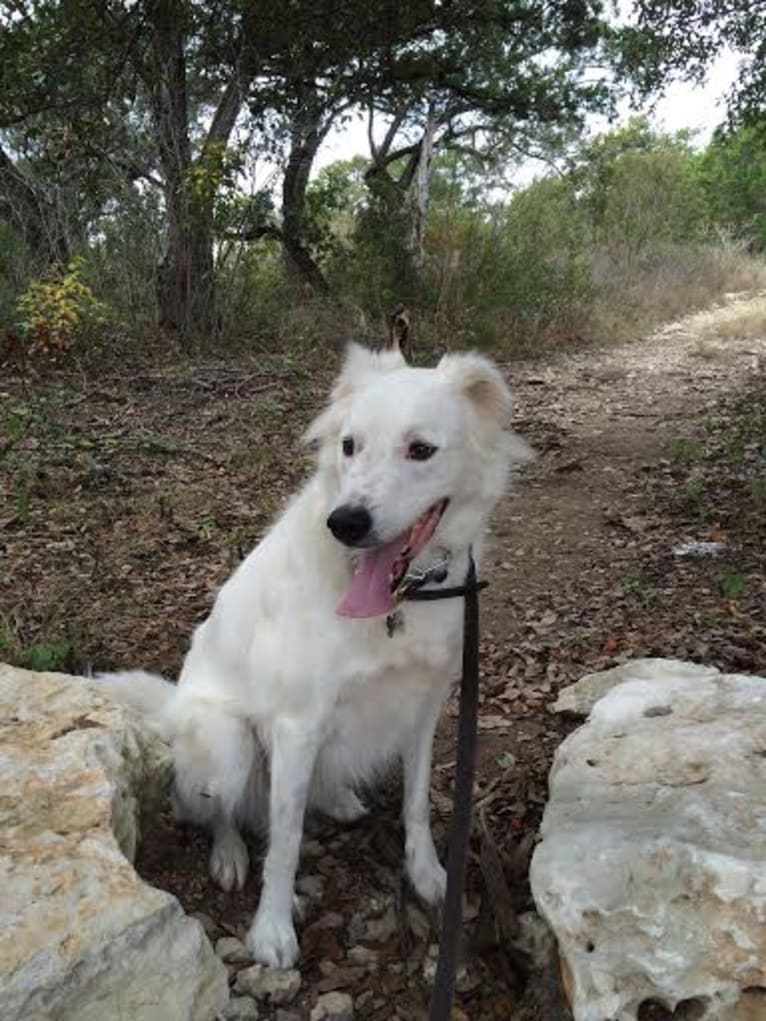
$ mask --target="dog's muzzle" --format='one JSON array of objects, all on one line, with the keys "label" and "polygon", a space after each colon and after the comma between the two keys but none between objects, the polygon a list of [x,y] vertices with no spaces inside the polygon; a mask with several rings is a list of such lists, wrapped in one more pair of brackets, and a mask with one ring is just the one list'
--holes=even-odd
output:
[{"label": "dog's muzzle", "polygon": [[372,528],[372,518],[368,510],[364,507],[345,504],[332,511],[327,520],[327,526],[337,540],[348,546],[356,546],[368,536]]}]

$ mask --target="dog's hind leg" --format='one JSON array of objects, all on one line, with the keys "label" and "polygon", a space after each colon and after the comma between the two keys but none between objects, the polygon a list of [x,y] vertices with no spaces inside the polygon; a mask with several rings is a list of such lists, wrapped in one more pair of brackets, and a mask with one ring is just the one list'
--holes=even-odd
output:
[{"label": "dog's hind leg", "polygon": [[242,807],[247,803],[253,770],[257,767],[255,738],[249,725],[240,719],[206,706],[196,719],[187,718],[184,726],[177,732],[173,745],[176,777],[174,799],[177,814],[191,822],[204,825],[212,829],[213,841],[209,865],[211,878],[225,891],[243,888],[248,871],[249,861],[247,848],[238,830],[237,821],[242,815]]},{"label": "dog's hind leg", "polygon": [[349,781],[349,775],[353,772],[348,763],[343,760],[343,751],[339,752],[337,746],[326,748],[319,755],[311,784],[309,796],[309,807],[339,822],[353,822],[367,814],[367,809]]},{"label": "dog's hind leg", "polygon": [[303,829],[303,823],[309,788],[319,745],[319,728],[309,730],[294,720],[277,719],[271,735],[269,837],[269,845],[263,869],[263,885],[259,905],[247,938],[247,944],[256,960],[271,967],[287,968],[293,965],[298,955],[298,944],[293,924],[294,884]]},{"label": "dog's hind leg", "polygon": [[348,823],[356,821],[366,815],[368,810],[356,793],[350,786],[340,785],[333,790],[322,795],[315,803],[315,807],[324,814],[335,821]]},{"label": "dog's hind leg", "polygon": [[404,786],[403,819],[405,827],[405,850],[407,874],[416,891],[427,903],[434,904],[443,900],[446,887],[446,873],[439,861],[432,838],[430,823],[430,786],[433,739],[442,703],[441,693],[437,693],[422,709],[415,728],[412,732],[410,743],[403,752]]}]

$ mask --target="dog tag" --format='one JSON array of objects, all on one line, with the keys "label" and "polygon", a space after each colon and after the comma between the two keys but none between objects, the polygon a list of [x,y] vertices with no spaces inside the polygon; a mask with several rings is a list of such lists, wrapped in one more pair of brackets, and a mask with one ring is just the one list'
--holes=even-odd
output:
[{"label": "dog tag", "polygon": [[404,625],[404,618],[403,613],[399,610],[397,610],[387,616],[385,620],[388,637],[393,637],[396,632],[403,629]]}]

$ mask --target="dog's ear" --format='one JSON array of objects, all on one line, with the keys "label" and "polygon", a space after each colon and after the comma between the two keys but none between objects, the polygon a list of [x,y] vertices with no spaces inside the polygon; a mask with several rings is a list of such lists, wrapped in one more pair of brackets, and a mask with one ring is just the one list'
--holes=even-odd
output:
[{"label": "dog's ear", "polygon": [[476,353],[444,355],[437,369],[457,391],[467,397],[477,414],[478,421],[491,429],[502,433],[511,461],[520,464],[534,459],[536,453],[510,427],[513,407],[510,389],[499,369],[487,358]]},{"label": "dog's ear", "polygon": [[439,363],[438,370],[454,387],[469,399],[477,412],[484,418],[491,419],[502,427],[509,427],[512,410],[512,400],[510,390],[498,368],[487,357],[474,353],[444,355]]},{"label": "dog's ear", "polygon": [[380,374],[397,370],[407,365],[400,350],[386,350],[379,352],[374,352],[356,343],[350,343],[347,348],[343,367],[333,387],[329,405],[309,427],[303,438],[308,443],[321,442],[340,425],[339,421],[352,395]]},{"label": "dog's ear", "polygon": [[342,400],[372,380],[375,376],[404,367],[406,363],[403,355],[399,349],[387,349],[380,351],[374,351],[355,343],[350,343],[347,348],[343,366],[332,392],[331,401]]}]

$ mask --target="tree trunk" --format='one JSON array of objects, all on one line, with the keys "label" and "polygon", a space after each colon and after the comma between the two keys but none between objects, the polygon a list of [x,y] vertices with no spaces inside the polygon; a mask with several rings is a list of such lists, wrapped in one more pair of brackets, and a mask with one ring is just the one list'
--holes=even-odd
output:
[{"label": "tree trunk", "polygon": [[212,219],[198,204],[191,201],[185,188],[166,188],[166,210],[167,222],[166,251],[158,270],[158,321],[162,328],[176,332],[185,348],[197,337],[212,337],[218,330],[213,256]]},{"label": "tree trunk", "polygon": [[69,259],[70,253],[65,234],[62,230],[54,209],[22,172],[0,146],[0,218],[10,224],[16,233],[22,237],[35,261],[41,268],[57,262],[65,264]]},{"label": "tree trunk", "polygon": [[[430,181],[438,124],[432,104],[429,104],[424,132],[420,140],[398,149],[394,147],[397,131],[406,118],[407,108],[402,108],[394,118],[381,145],[374,145],[370,128],[370,137],[372,161],[365,174],[365,182],[386,216],[385,228],[391,244],[392,258],[391,277],[393,289],[397,300],[407,305],[417,301],[424,258],[424,235],[430,197]],[[398,164],[400,168],[395,176],[391,169]]]},{"label": "tree trunk", "polygon": [[322,124],[322,109],[313,109],[309,100],[293,119],[290,136],[290,149],[284,175],[282,193],[282,243],[285,266],[288,276],[294,280],[304,280],[320,293],[329,294],[329,287],[323,274],[305,243],[305,200],[311,169],[318,150],[329,129],[332,119],[328,117]]},{"label": "tree trunk", "polygon": [[198,158],[192,161],[190,138],[185,56],[185,0],[156,0],[154,11],[151,75],[151,90],[154,122],[164,180],[167,223],[166,251],[158,270],[159,325],[177,332],[185,347],[196,337],[210,337],[219,331],[219,319],[217,310],[213,250],[213,216],[218,174],[245,97],[258,68],[257,53],[247,37],[257,5],[249,2],[244,5],[240,55],[220,99]]},{"label": "tree trunk", "polygon": [[212,243],[212,197],[201,186],[195,196],[188,123],[185,52],[184,8],[183,0],[157,0],[154,10],[152,54],[152,94],[154,119],[165,190],[167,228],[165,252],[158,271],[158,309],[160,326],[176,332],[186,347],[195,336],[212,335],[217,327],[216,317]]},{"label": "tree trunk", "polygon": [[408,201],[408,210],[410,221],[407,245],[417,271],[423,268],[425,254],[424,247],[425,228],[430,204],[430,186],[436,126],[433,104],[429,104],[424,132],[417,153],[417,162],[410,186]]}]

